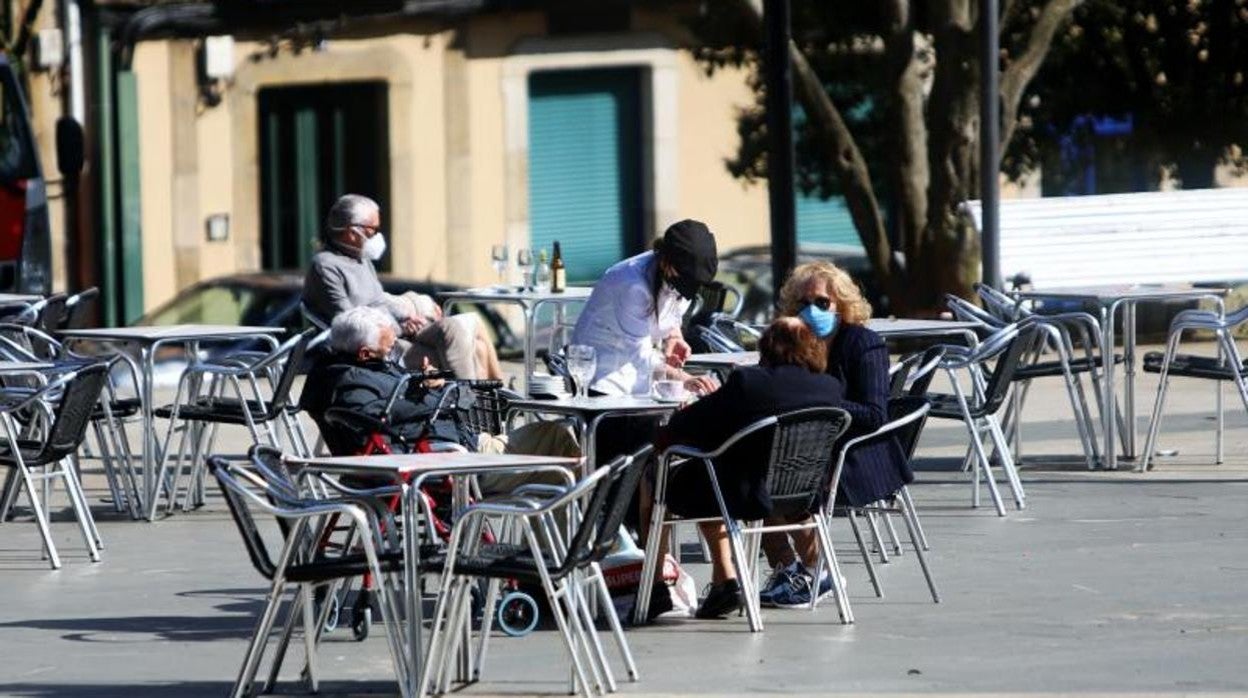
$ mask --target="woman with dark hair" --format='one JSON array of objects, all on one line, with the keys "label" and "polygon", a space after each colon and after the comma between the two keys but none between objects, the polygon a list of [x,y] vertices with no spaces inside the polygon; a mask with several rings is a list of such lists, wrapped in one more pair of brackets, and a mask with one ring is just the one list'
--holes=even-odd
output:
[{"label": "woman with dark hair", "polygon": [[[826,355],[826,373],[838,379],[844,387],[844,400],[839,405],[851,415],[850,429],[842,441],[870,433],[887,423],[889,354],[883,338],[865,326],[872,309],[853,280],[845,271],[825,261],[799,265],[786,280],[780,295],[780,314],[799,318],[813,331]],[[866,505],[892,495],[912,477],[904,454],[895,439],[887,439],[855,449],[847,458],[838,489],[838,499],[854,506]],[[809,603],[811,591],[816,587],[810,568],[794,551],[784,533],[764,534],[762,546],[774,570],[760,597],[764,605],[798,608]],[[832,584],[825,571],[816,588],[821,596],[831,591]],[[806,530],[790,535],[799,550],[805,546]],[[906,480],[899,479],[899,473],[906,473]]]},{"label": "woman with dark hair", "polygon": [[[760,365],[735,369],[720,389],[674,414],[668,424],[659,432],[658,447],[681,444],[708,451],[715,449],[736,432],[758,420],[802,408],[841,406],[841,382],[825,373],[826,351],[810,329],[797,318],[781,318],[772,323],[759,339]],[[747,520],[762,519],[773,512],[766,485],[770,432],[763,430],[743,439],[712,464],[730,516]],[[720,522],[698,524],[710,548],[712,559],[712,587],[696,613],[699,618],[717,618],[736,610],[742,605],[741,589],[732,566],[727,531]],[[667,508],[672,513],[685,518],[719,517],[720,510],[702,462],[686,461],[670,473],[667,490]],[[817,543],[812,535],[801,556],[813,563],[818,559]],[[642,495],[646,511],[650,500],[648,492]]]},{"label": "woman with dark hair", "polygon": [[589,388],[600,394],[619,395],[644,394],[649,391],[651,379],[656,370],[662,370],[667,378],[682,380],[692,392],[709,392],[715,385],[709,378],[691,376],[681,369],[691,350],[681,332],[682,317],[701,287],[713,281],[718,263],[715,241],[707,226],[699,221],[684,220],[671,225],[652,250],[621,261],[608,269],[597,283],[578,320],[572,336],[572,344],[594,346],[598,368]]}]

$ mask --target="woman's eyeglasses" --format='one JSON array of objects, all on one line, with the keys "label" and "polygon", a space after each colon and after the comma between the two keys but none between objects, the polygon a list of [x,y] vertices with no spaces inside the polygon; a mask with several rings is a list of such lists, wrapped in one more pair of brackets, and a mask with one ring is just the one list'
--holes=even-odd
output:
[{"label": "woman's eyeglasses", "polygon": [[828,311],[832,306],[832,300],[827,297],[822,296],[811,299],[806,299],[803,304],[807,306],[813,305],[821,310]]}]

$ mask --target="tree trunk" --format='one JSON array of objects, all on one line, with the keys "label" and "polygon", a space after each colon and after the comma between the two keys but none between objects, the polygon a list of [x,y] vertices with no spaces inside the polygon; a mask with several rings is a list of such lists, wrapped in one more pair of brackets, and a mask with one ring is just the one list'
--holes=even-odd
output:
[{"label": "tree trunk", "polygon": [[958,213],[959,203],[975,195],[978,175],[977,146],[979,137],[977,36],[972,17],[970,0],[944,0],[934,5],[935,25],[933,40],[936,56],[936,70],[928,106],[930,184],[928,191],[928,209],[922,263],[910,270],[910,284],[919,310],[942,308],[944,292],[970,297],[973,283],[979,279],[979,239]]},{"label": "tree trunk", "polygon": [[885,40],[885,57],[893,90],[892,120],[895,143],[893,173],[896,218],[893,225],[908,268],[911,261],[918,263],[923,257],[923,233],[928,214],[927,190],[930,183],[930,173],[927,156],[928,134],[925,119],[923,85],[925,65],[916,56],[916,34],[910,0],[893,0],[888,5],[889,25]]}]

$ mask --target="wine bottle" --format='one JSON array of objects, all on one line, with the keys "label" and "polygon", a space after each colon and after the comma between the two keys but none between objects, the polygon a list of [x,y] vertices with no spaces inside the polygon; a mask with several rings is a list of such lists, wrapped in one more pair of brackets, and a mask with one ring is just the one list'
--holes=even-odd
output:
[{"label": "wine bottle", "polygon": [[566,271],[564,262],[562,257],[559,241],[553,242],[553,257],[551,263],[551,292],[556,293],[560,293],[564,291],[566,287]]}]

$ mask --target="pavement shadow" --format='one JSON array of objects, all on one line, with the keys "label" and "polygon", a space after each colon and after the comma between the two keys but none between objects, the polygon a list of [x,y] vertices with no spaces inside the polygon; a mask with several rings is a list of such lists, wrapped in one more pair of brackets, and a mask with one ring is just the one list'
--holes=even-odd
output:
[{"label": "pavement shadow", "polygon": [[[143,616],[57,619],[32,619],[0,623],[0,628],[21,628],[50,631],[62,633],[62,639],[84,642],[125,643],[159,641],[204,642],[250,638],[255,622],[255,614],[242,615],[200,616]],[[1,690],[0,695],[10,695]]]},{"label": "pavement shadow", "polygon": [[[121,683],[103,684],[28,683],[0,683],[0,695],[22,698],[41,698],[54,696],[58,698],[115,698],[122,696],[129,698],[190,698],[207,697],[218,698],[229,694],[232,685],[231,681],[190,681],[180,682],[128,684]],[[321,698],[345,698],[352,696],[396,695],[397,690],[393,681],[364,681],[360,682],[321,682],[321,689],[317,695]]]}]

